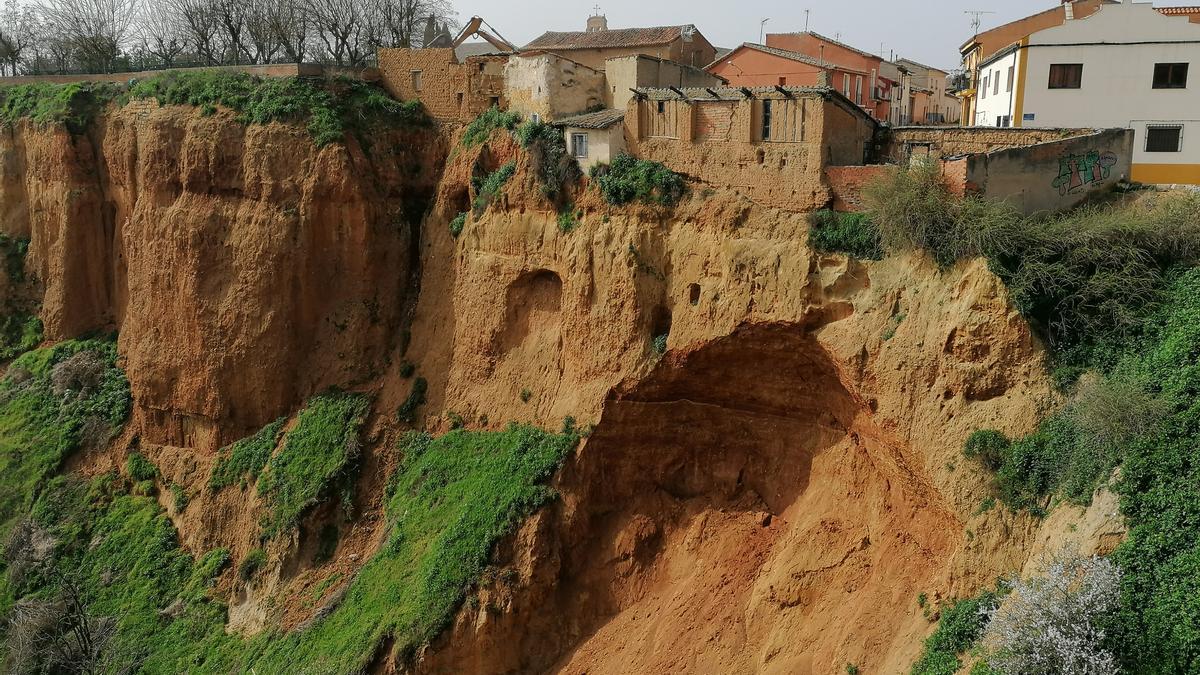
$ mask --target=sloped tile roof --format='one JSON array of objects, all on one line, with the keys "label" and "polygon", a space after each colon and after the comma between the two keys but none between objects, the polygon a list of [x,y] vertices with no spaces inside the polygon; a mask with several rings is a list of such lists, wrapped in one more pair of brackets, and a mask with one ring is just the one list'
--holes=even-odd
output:
[{"label": "sloped tile roof", "polygon": [[1200,14],[1200,6],[1178,6],[1176,7],[1156,7],[1155,10],[1165,15],[1183,15]]},{"label": "sloped tile roof", "polygon": [[646,46],[667,44],[681,37],[686,29],[695,30],[694,26],[680,26],[614,29],[597,31],[547,32],[527,44],[522,50],[538,49],[559,50]]},{"label": "sloped tile roof", "polygon": [[832,67],[833,64],[824,64],[818,59],[802,53],[778,48],[755,43],[746,42],[741,45],[743,47],[795,61],[820,67]]},{"label": "sloped tile roof", "polygon": [[583,114],[555,121],[552,125],[562,127],[571,127],[591,129],[604,129],[622,121],[624,117],[624,111],[615,109],[607,109],[595,112]]}]

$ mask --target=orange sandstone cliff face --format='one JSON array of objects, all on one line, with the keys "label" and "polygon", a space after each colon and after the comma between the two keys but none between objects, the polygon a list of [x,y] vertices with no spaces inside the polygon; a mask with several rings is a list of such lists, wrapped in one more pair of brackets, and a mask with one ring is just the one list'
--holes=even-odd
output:
[{"label": "orange sandstone cliff face", "polygon": [[[222,544],[240,555],[255,545],[256,495],[204,492],[216,448],[294,410],[311,394],[332,385],[375,393],[353,525],[332,560],[313,569],[306,535],[273,544],[266,583],[231,598],[230,629],[248,633],[303,623],[317,610],[295,601],[335,568],[349,578],[383,540],[380,497],[401,427],[391,414],[412,386],[398,371],[407,360],[430,385],[419,426],[442,431],[452,410],[474,428],[499,428],[512,419],[557,429],[568,416],[594,430],[554,481],[562,499],[536,515],[494,552],[496,569],[446,632],[412,662],[380,661],[379,669],[424,672],[838,672],[852,661],[868,672],[905,672],[932,627],[915,600],[964,596],[1017,569],[1052,539],[1045,528],[1075,526],[1083,549],[1112,541],[1114,523],[1098,515],[1039,522],[996,509],[979,513],[988,478],[961,457],[962,440],[975,428],[1028,432],[1050,392],[1037,342],[982,262],[943,271],[913,255],[866,263],[809,251],[805,215],[765,208],[725,190],[691,196],[673,210],[606,207],[591,189],[577,198],[583,224],[561,233],[522,150],[498,135],[484,149],[456,149],[452,130],[397,132],[317,149],[302,130],[280,125],[244,128],[227,115],[138,104],[109,112],[86,138],[22,125],[0,137],[0,230],[32,238],[30,265],[39,282],[48,337],[56,340],[96,329],[117,329],[136,409],[129,431],[166,477],[197,495],[175,519],[185,546],[197,552]],[[471,203],[471,179],[513,158],[519,165],[503,196],[454,239],[446,224]],[[656,352],[654,337],[668,334],[666,354]]]}]

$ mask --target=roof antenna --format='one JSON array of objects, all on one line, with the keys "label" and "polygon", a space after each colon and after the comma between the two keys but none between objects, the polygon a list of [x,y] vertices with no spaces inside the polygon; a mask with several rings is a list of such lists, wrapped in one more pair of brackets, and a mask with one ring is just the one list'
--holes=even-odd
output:
[{"label": "roof antenna", "polygon": [[760,39],[759,44],[763,44],[763,40],[765,28],[765,24],[771,19],[767,18],[763,18],[760,22]]},{"label": "roof antenna", "polygon": [[807,33],[809,30],[809,16],[810,12],[809,8],[804,10],[805,18],[805,32]]},{"label": "roof antenna", "polygon": [[974,33],[977,35],[981,24],[981,15],[986,14],[995,14],[995,11],[983,10],[965,10],[964,13],[969,14],[973,17],[971,22]]}]

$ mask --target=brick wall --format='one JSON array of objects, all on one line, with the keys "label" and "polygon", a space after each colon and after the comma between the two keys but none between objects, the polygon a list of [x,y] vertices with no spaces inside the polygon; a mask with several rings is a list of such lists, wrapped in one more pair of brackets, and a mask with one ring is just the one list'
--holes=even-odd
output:
[{"label": "brick wall", "polygon": [[866,166],[828,166],[825,170],[825,175],[833,196],[832,208],[837,211],[860,211],[865,210],[865,204],[862,196],[864,188],[871,183],[879,179],[895,168],[883,165],[870,165]]}]

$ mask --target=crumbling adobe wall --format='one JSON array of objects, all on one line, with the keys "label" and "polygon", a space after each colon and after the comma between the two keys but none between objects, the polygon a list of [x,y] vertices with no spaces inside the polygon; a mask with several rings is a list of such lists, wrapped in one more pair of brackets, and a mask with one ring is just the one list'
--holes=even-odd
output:
[{"label": "crumbling adobe wall", "polygon": [[[819,96],[769,96],[756,92],[753,99],[712,101],[698,100],[630,100],[625,117],[626,137],[631,155],[660,162],[707,185],[729,187],[761,205],[793,211],[808,211],[824,207],[832,197],[822,169],[829,164],[861,164],[865,143],[873,131],[869,121],[862,121]],[[764,100],[771,100],[775,109],[770,141],[762,141]]]},{"label": "crumbling adobe wall", "polygon": [[504,88],[508,109],[527,117],[537,114],[544,120],[554,120],[585,111],[604,102],[605,73],[563,57],[548,53],[510,57],[504,69]]},{"label": "crumbling adobe wall", "polygon": [[1060,140],[1065,138],[1093,133],[1092,129],[957,127],[895,127],[883,139],[881,157],[901,164],[910,158],[913,145],[929,146],[929,155],[934,158],[950,157],[968,154],[990,152],[997,149],[1025,146]]},{"label": "crumbling adobe wall", "polygon": [[469,57],[463,64],[459,62],[452,48],[411,49],[396,48],[378,50],[378,67],[383,85],[388,92],[400,100],[420,100],[430,115],[436,119],[448,122],[468,122],[493,105],[507,106],[504,88],[504,67],[508,57],[501,55]]}]

